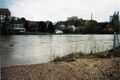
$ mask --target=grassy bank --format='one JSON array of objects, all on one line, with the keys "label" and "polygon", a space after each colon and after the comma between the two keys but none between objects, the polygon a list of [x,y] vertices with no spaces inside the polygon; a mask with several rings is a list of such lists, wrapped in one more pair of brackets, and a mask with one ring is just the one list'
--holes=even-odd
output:
[{"label": "grassy bank", "polygon": [[[88,54],[78,53],[72,53],[63,57],[55,56],[54,55],[54,60],[52,62],[43,64],[39,64],[23,65],[14,66],[3,68],[1,70],[1,80],[119,80],[120,78],[120,57],[117,57],[115,53],[111,53],[115,51],[111,50],[109,52],[93,53]],[[119,48],[115,50],[119,50]]]},{"label": "grassy bank", "polygon": [[102,52],[92,53],[92,52],[88,54],[82,53],[83,52],[75,53],[71,53],[67,55],[62,57],[56,56],[54,56],[54,58],[53,62],[62,61],[74,61],[78,59],[85,58],[107,58],[116,57],[120,57],[120,46],[118,47],[114,50],[113,49],[108,51]]}]

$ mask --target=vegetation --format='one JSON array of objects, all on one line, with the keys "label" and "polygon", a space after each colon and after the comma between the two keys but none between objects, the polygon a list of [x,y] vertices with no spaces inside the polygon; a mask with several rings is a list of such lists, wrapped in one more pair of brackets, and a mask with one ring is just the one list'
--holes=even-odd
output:
[{"label": "vegetation", "polygon": [[1,33],[4,34],[10,34],[13,32],[10,30],[14,25],[15,24],[22,24],[26,31],[27,32],[33,32],[48,33],[55,33],[56,30],[62,31],[65,35],[65,33],[80,34],[111,34],[115,32],[119,32],[120,30],[119,12],[115,12],[113,15],[113,16],[110,17],[110,21],[108,22],[98,22],[95,20],[84,20],[80,18],[80,19],[77,17],[71,17],[67,19],[69,20],[64,21],[60,21],[55,24],[54,24],[50,21],[31,21],[27,20],[24,18],[11,17],[7,15],[6,16],[1,22],[0,20],[0,25],[2,25],[1,29]]},{"label": "vegetation", "polygon": [[62,61],[74,61],[81,58],[107,58],[116,57],[120,57],[120,53],[119,55],[120,51],[120,46],[118,47],[117,47],[115,51],[113,50],[111,50],[103,52],[99,52],[86,54],[81,52],[77,53],[71,53],[63,57],[57,57],[59,56],[54,57],[54,58],[53,62]]},{"label": "vegetation", "polygon": [[6,16],[3,23],[2,22],[1,30],[1,34],[5,34],[4,35],[9,33],[8,27],[10,27],[10,23],[9,16]]},{"label": "vegetation", "polygon": [[55,57],[53,61],[53,62],[62,61],[74,61],[81,58],[105,58],[109,57],[104,54],[106,53],[101,53],[89,54],[85,54],[81,52],[79,53],[70,53],[70,54],[60,58],[61,57]]},{"label": "vegetation", "polygon": [[110,24],[113,25],[113,29],[115,32],[119,32],[120,31],[120,27],[119,16],[119,12],[114,12],[114,14],[115,15],[111,16]]},{"label": "vegetation", "polygon": [[1,70],[1,79],[4,80],[119,80],[120,78],[120,58],[101,59],[96,58],[94,59],[82,59],[72,62],[54,62],[42,64],[38,64],[24,65],[15,66],[3,68]]},{"label": "vegetation", "polygon": [[95,33],[95,31],[97,27],[97,21],[93,20],[88,21],[85,25],[85,32],[88,33]]}]

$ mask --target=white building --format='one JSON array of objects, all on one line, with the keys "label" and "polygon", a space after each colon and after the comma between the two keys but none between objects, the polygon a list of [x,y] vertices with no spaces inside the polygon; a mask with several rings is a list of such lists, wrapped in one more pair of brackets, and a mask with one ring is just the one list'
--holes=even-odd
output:
[{"label": "white building", "polygon": [[64,33],[62,32],[64,31],[56,30],[55,29],[55,33],[60,34]]},{"label": "white building", "polygon": [[12,27],[12,31],[15,32],[26,32],[26,30],[23,26],[23,24],[13,24]]},{"label": "white building", "polygon": [[77,28],[73,25],[68,25],[67,28],[68,29],[72,31],[73,33],[76,29]]}]

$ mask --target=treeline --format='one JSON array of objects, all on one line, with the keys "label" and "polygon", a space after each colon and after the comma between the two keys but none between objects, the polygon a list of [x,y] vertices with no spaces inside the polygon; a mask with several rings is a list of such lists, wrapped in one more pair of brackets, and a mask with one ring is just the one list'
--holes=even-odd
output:
[{"label": "treeline", "polygon": [[[22,24],[23,26],[21,27],[25,28],[26,32],[35,32],[50,33],[55,33],[55,27],[51,21],[45,21],[47,22],[43,21],[37,22],[33,21],[29,21],[24,18],[19,18],[13,17],[11,18],[7,17],[3,20],[5,21],[0,24],[2,24],[1,29],[1,34],[9,34],[13,33],[13,29],[17,26],[13,26],[16,24]],[[18,25],[17,27],[19,27]]]},{"label": "treeline", "polygon": [[71,34],[69,33],[76,34],[112,34],[114,32],[119,32],[120,30],[119,12],[115,12],[113,15],[113,16],[110,17],[110,21],[108,22],[98,22],[95,20],[84,20],[80,18],[80,19],[76,17],[71,17],[67,19],[69,20],[63,21],[59,21],[55,23],[54,23],[51,21],[31,21],[27,20],[24,18],[19,18],[6,16],[4,20],[5,21],[0,21],[1,27],[1,34],[8,34],[12,33],[11,30],[12,29],[13,29],[14,24],[22,24],[23,26],[24,29],[25,27],[26,32],[34,32],[49,33],[57,33],[57,31],[65,34]]},{"label": "treeline", "polygon": [[62,21],[58,22],[57,23],[56,25],[58,29],[63,31],[63,33],[76,33],[80,34],[78,33],[83,34],[113,34],[115,32],[119,33],[120,31],[120,23],[119,16],[119,12],[115,12],[112,17],[111,15],[110,18],[109,22],[98,22],[95,20],[88,20],[78,19],[76,18],[75,20],[75,17],[71,18],[66,21]]}]

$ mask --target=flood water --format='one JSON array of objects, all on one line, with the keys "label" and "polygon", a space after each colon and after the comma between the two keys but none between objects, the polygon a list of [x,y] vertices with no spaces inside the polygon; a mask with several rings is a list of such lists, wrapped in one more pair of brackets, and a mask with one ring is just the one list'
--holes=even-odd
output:
[{"label": "flood water", "polygon": [[[33,64],[44,63],[48,62],[53,59],[54,56],[63,56],[73,52],[75,53],[77,52],[90,53],[91,51],[96,52],[106,51],[107,50],[112,49],[113,43],[113,35],[10,35],[12,36],[8,35],[10,36],[0,36],[0,45],[1,63],[2,61],[1,65],[2,67],[6,67],[11,66],[18,65]],[[119,34],[119,38],[120,40],[120,36]]]}]

